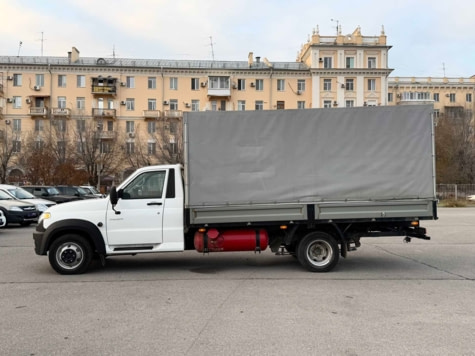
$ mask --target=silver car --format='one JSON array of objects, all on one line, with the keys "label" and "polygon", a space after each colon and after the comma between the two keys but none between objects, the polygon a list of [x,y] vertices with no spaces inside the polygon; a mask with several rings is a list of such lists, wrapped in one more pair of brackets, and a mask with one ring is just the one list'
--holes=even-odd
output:
[{"label": "silver car", "polygon": [[44,212],[47,208],[56,204],[55,202],[44,199],[38,198],[33,195],[22,188],[17,186],[4,184],[0,184],[0,190],[8,194],[14,198],[34,205],[39,212]]}]

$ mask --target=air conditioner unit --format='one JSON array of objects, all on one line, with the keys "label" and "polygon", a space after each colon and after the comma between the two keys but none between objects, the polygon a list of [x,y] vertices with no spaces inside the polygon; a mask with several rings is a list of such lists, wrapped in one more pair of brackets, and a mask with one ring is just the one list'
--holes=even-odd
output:
[{"label": "air conditioner unit", "polygon": [[190,108],[190,104],[188,103],[186,103],[185,106],[186,108]]},{"label": "air conditioner unit", "polygon": [[319,62],[323,62],[323,58],[319,58]]},{"label": "air conditioner unit", "polygon": [[205,82],[201,82],[201,87],[206,87],[207,83]]},{"label": "air conditioner unit", "polygon": [[120,86],[124,87],[125,85],[126,87],[126,83],[124,82],[120,82]]},{"label": "air conditioner unit", "polygon": [[251,82],[250,85],[251,87],[255,87],[255,83],[253,82]]},{"label": "air conditioner unit", "polygon": [[447,94],[444,96],[449,97],[450,97],[450,94]]},{"label": "air conditioner unit", "polygon": [[9,81],[13,80],[13,76],[7,76],[7,80],[11,80]]},{"label": "air conditioner unit", "polygon": [[9,103],[13,103],[13,99],[11,98],[7,98],[7,102]]},{"label": "air conditioner unit", "polygon": [[126,101],[121,101],[120,104],[122,105],[126,105]]},{"label": "air conditioner unit", "polygon": [[30,104],[31,103],[31,99],[27,98],[26,101],[27,104]]},{"label": "air conditioner unit", "polygon": [[128,134],[129,138],[135,138],[135,133],[133,132],[129,132]]},{"label": "air conditioner unit", "polygon": [[303,93],[299,90],[297,90],[296,94],[299,95],[301,95]]},{"label": "air conditioner unit", "polygon": [[235,84],[233,84],[232,87],[233,89],[237,89],[237,85]]},{"label": "air conditioner unit", "polygon": [[345,88],[345,84],[341,84],[341,88],[344,89]]},{"label": "air conditioner unit", "polygon": [[40,91],[41,87],[39,86],[34,86],[34,90],[36,91]]},{"label": "air conditioner unit", "polygon": [[165,100],[164,102],[163,100],[163,105],[169,105],[169,101]]}]

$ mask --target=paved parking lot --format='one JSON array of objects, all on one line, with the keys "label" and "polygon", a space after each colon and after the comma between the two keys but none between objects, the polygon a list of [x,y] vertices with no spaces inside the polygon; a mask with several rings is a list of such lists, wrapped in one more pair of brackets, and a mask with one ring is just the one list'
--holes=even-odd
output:
[{"label": "paved parking lot", "polygon": [[0,355],[7,355],[316,355],[475,355],[475,283],[475,208],[440,208],[440,220],[424,222],[433,240],[403,243],[402,238],[381,238],[363,239],[361,248],[342,259],[334,271],[326,274],[307,273],[291,256],[274,256],[269,250],[257,256],[253,253],[226,253],[204,256],[196,252],[175,253],[145,256],[125,256],[108,260],[106,268],[96,266],[87,274],[76,276],[60,276],[51,269],[46,257],[33,254],[32,228],[13,227],[0,230]]}]

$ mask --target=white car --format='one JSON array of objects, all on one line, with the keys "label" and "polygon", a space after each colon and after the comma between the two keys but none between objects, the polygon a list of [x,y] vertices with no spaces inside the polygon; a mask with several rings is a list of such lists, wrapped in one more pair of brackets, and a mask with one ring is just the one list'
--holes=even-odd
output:
[{"label": "white car", "polygon": [[475,201],[475,195],[468,195],[467,198],[467,200],[471,201]]},{"label": "white car", "polygon": [[56,204],[55,202],[39,198],[33,195],[22,188],[17,186],[4,184],[0,184],[0,190],[8,194],[14,198],[35,205],[36,209],[40,212],[44,212],[47,208]]},{"label": "white car", "polygon": [[94,195],[94,196],[102,198],[106,196],[105,195],[99,192],[94,186],[87,185],[83,185],[79,187],[83,188],[89,194]]}]

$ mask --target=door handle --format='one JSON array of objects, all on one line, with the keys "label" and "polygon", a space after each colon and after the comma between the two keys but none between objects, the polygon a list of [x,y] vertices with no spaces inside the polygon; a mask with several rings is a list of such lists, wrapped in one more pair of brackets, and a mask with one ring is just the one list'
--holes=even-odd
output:
[{"label": "door handle", "polygon": [[156,205],[160,206],[163,204],[160,202],[150,202],[146,204],[149,206]]}]

